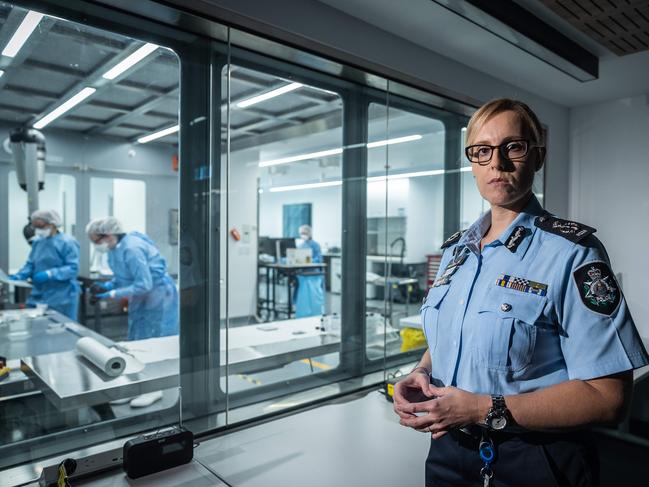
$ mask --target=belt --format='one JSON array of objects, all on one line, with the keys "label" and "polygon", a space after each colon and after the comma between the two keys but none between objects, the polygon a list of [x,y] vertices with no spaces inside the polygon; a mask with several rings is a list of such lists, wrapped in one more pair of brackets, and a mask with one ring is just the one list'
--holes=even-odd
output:
[{"label": "belt", "polygon": [[492,431],[474,424],[472,424],[464,427],[450,430],[449,434],[460,446],[468,449],[477,451],[480,443],[484,436],[486,435],[494,441],[494,443],[501,443],[513,435],[504,432]]},{"label": "belt", "polygon": [[589,432],[582,430],[578,430],[559,432],[554,433],[550,432],[541,432],[521,429],[520,431],[505,430],[503,431],[492,430],[475,424],[471,424],[461,428],[454,429],[449,431],[449,435],[461,446],[465,448],[477,451],[483,436],[487,436],[497,445],[509,440],[517,438],[523,441],[531,443],[546,443],[559,440],[568,440],[573,441],[586,438]]}]

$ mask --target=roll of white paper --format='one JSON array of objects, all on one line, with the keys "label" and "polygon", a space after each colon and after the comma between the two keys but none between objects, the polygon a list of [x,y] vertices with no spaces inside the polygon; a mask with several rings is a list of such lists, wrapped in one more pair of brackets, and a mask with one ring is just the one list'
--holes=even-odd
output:
[{"label": "roll of white paper", "polygon": [[125,370],[126,362],[118,351],[111,349],[100,343],[92,337],[83,337],[76,342],[76,351],[88,360],[109,376],[113,377],[117,377]]}]

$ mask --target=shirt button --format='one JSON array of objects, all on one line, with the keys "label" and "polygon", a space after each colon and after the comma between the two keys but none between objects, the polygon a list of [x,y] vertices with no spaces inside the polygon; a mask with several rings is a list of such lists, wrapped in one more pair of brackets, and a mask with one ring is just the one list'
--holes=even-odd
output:
[{"label": "shirt button", "polygon": [[453,342],[453,346],[456,347],[457,345],[457,341],[454,340]]},{"label": "shirt button", "polygon": [[500,307],[501,311],[506,312],[510,311],[512,308],[511,304],[507,303],[502,303]]},{"label": "shirt button", "polygon": [[459,304],[462,305],[464,304],[464,300],[462,299],[460,299]]}]

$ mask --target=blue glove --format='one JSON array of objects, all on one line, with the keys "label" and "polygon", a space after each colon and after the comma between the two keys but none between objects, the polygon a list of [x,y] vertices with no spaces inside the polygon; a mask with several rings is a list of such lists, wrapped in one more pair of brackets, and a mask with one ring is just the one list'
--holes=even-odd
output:
[{"label": "blue glove", "polygon": [[112,291],[108,291],[108,292],[97,294],[95,297],[98,299],[110,299],[114,297],[114,292]]},{"label": "blue glove", "polygon": [[111,281],[97,281],[92,285],[97,289],[105,291],[109,291],[113,290],[115,286],[113,282]]},{"label": "blue glove", "polygon": [[19,278],[15,275],[13,274],[8,276],[9,280],[14,281],[19,280]]},{"label": "blue glove", "polygon": [[50,280],[50,276],[48,272],[46,271],[40,271],[35,274],[32,278],[33,283],[38,284],[44,283]]}]

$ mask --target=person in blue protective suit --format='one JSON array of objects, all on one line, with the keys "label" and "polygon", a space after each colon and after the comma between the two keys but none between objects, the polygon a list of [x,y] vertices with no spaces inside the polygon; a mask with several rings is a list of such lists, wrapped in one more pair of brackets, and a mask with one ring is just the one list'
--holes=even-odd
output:
[{"label": "person in blue protective suit", "polygon": [[108,252],[108,263],[114,274],[113,279],[107,282],[98,282],[93,285],[101,290],[95,297],[99,299],[128,299],[128,340],[134,340],[178,334],[179,320],[179,310],[178,293],[174,282],[168,274],[166,262],[151,239],[147,236],[138,232],[125,233],[121,222],[112,216],[91,221],[86,228],[86,232],[98,252]]},{"label": "person in blue protective suit", "polygon": [[543,166],[545,151],[542,126],[530,108],[519,100],[497,99],[481,107],[469,121],[466,134],[466,152],[479,192],[492,207],[466,231],[454,234],[444,243],[440,270],[421,308],[421,319],[429,347],[414,370],[395,386],[394,407],[401,424],[432,436],[426,467],[426,485],[497,485],[501,486],[598,485],[598,455],[587,425],[620,422],[627,411],[633,383],[632,370],[649,364],[649,360],[603,246],[593,235],[595,229],[579,223],[561,219],[545,212],[531,190],[535,172]]},{"label": "person in blue protective suit", "polygon": [[[324,308],[324,281],[321,269],[316,269],[310,274],[306,272],[302,274],[297,274],[297,288],[295,300],[295,318],[322,315]],[[300,240],[296,248],[310,248],[312,251],[312,263],[322,263],[323,261],[320,245],[312,239],[312,228],[308,225],[303,225],[299,227]]]},{"label": "person in blue protective suit", "polygon": [[26,263],[18,272],[9,278],[15,280],[24,280],[31,277],[33,287],[26,304],[33,307],[37,304],[47,304],[49,308],[53,309],[76,321],[78,312],[80,288],[77,278],[79,266],[79,242],[74,238],[59,231],[63,221],[55,210],[38,210],[32,213],[30,220],[34,230],[36,238],[32,241],[32,247]]}]

